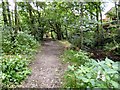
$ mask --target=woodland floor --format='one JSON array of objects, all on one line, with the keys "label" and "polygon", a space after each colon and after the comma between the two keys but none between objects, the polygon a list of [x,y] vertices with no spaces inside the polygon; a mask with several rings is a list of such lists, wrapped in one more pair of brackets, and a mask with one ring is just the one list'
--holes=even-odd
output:
[{"label": "woodland floor", "polygon": [[43,42],[42,47],[39,51],[37,55],[36,56],[35,60],[31,63],[30,67],[32,71],[31,75],[25,80],[21,86],[21,87],[26,88],[59,88],[61,86],[62,82],[62,77],[67,67],[67,65],[61,63],[63,62],[60,60],[60,56],[63,52],[63,46],[57,41],[47,40]]}]

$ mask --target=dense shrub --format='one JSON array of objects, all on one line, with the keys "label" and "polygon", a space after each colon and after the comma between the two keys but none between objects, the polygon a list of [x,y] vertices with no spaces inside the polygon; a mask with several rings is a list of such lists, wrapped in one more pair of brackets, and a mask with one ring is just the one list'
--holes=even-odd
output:
[{"label": "dense shrub", "polygon": [[63,55],[62,58],[63,56],[63,61],[66,62],[71,62],[75,64],[76,65],[84,65],[86,61],[87,62],[91,61],[91,60],[87,55],[89,54],[81,50],[79,52],[77,51],[70,50],[66,50]]},{"label": "dense shrub", "polygon": [[12,53],[13,45],[15,43],[12,43],[12,36],[10,31],[5,30],[3,31],[2,32],[2,52],[5,53]]},{"label": "dense shrub", "polygon": [[27,68],[29,63],[33,57],[33,56],[35,53],[39,44],[34,38],[34,37],[29,34],[25,32],[20,31],[16,36],[14,35],[13,30],[7,30],[7,29],[2,32],[2,56],[1,54],[0,59],[2,62],[0,66],[1,68],[2,66],[2,73],[0,73],[0,74],[2,81],[4,87],[9,87],[13,86],[17,84],[19,84],[25,79],[28,74],[30,74],[30,70]]},{"label": "dense shrub", "polygon": [[26,33],[22,32],[21,32],[17,35],[15,45],[16,43],[15,52],[19,53],[28,54],[30,52],[34,52],[38,46],[38,42],[34,39],[34,37]]},{"label": "dense shrub", "polygon": [[110,42],[112,43],[107,43],[104,47],[105,50],[109,52],[111,52],[116,55],[120,55],[120,43],[114,42],[115,43]]},{"label": "dense shrub", "polygon": [[20,84],[21,81],[24,80],[27,75],[30,74],[30,71],[27,67],[29,63],[28,64],[29,60],[26,59],[29,59],[25,57],[27,56],[16,55],[12,56],[14,55],[5,55],[1,58],[0,59],[2,59],[2,77],[1,75],[2,79],[3,86],[10,85]]},{"label": "dense shrub", "polygon": [[118,66],[119,63],[118,62],[114,62],[111,60],[107,58],[106,57],[105,61],[98,61],[98,62],[94,60],[91,60],[91,62],[86,62],[85,65],[75,66],[74,65],[68,66],[68,70],[65,75],[64,80],[65,80],[64,87],[69,88],[118,88],[120,82],[119,79],[118,80],[120,74]]},{"label": "dense shrub", "polygon": [[19,32],[15,38],[15,41],[12,41],[12,36],[10,32],[11,31],[5,31],[1,34],[3,34],[2,40],[3,38],[2,43],[2,45],[3,53],[14,54],[12,53],[17,54],[28,54],[35,51],[39,44],[38,43],[34,38],[34,37],[24,32]]}]

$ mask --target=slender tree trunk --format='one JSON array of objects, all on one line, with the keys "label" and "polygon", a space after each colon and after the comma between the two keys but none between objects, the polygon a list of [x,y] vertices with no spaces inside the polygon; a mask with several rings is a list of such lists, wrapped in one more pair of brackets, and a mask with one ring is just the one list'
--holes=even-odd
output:
[{"label": "slender tree trunk", "polygon": [[[93,20],[93,14],[91,14],[91,10],[89,13],[90,13],[90,19]],[[89,9],[90,11],[91,9],[91,5],[89,1],[88,3]]]},{"label": "slender tree trunk", "polygon": [[[80,29],[80,39],[81,40],[80,43],[81,41],[80,46],[81,50],[83,47],[83,30],[82,26],[83,24],[83,20],[81,20],[81,24]],[[81,13],[81,19],[83,18],[83,2],[80,3],[81,7],[80,11]]]},{"label": "slender tree trunk", "polygon": [[8,18],[9,22],[9,26],[12,26],[11,17],[10,15],[9,4],[8,0],[6,0],[7,8]]},{"label": "slender tree trunk", "polygon": [[98,24],[99,20],[99,9],[97,5],[96,7],[96,17],[97,25],[96,30],[96,34],[95,39],[96,37],[96,42],[95,46],[99,46],[100,44],[100,37],[99,26],[99,22]]},{"label": "slender tree trunk", "polygon": [[[118,22],[119,20],[118,24],[120,25],[120,0],[119,0],[118,7]],[[120,29],[120,26],[119,27]]]},{"label": "slender tree trunk", "polygon": [[35,36],[34,23],[32,11],[32,5],[31,7],[30,2],[27,2],[28,8],[29,17],[31,29],[31,34]]},{"label": "slender tree trunk", "polygon": [[101,2],[99,2],[99,8],[100,16],[101,28],[100,39],[103,40],[104,39],[104,35],[103,26],[102,15],[102,11],[100,5],[101,7]]},{"label": "slender tree trunk", "polygon": [[58,41],[59,40],[63,39],[62,38],[61,25],[57,23],[55,24],[56,26],[56,30],[57,34],[56,32],[57,36]]},{"label": "slender tree trunk", "polygon": [[16,0],[15,1],[15,11],[14,9],[15,15],[15,36],[17,34],[19,30],[18,27],[18,17],[17,8],[17,4]]},{"label": "slender tree trunk", "polygon": [[51,30],[51,35],[52,39],[54,39],[53,32],[53,30]]},{"label": "slender tree trunk", "polygon": [[[96,17],[97,23],[99,22],[99,12],[97,7],[96,9]],[[99,25],[98,23],[97,26],[97,33],[99,33]]]},{"label": "slender tree trunk", "polygon": [[5,2],[2,0],[2,6],[3,12],[2,10],[3,17],[4,25],[8,25],[8,22],[6,13],[6,9]]},{"label": "slender tree trunk", "polygon": [[40,27],[40,19],[39,19],[41,15],[40,14],[38,7],[38,2],[36,2],[37,9],[38,19],[37,17],[39,25]]},{"label": "slender tree trunk", "polygon": [[66,35],[66,39],[68,39],[68,31],[65,25]]},{"label": "slender tree trunk", "polygon": [[119,24],[118,31],[118,35],[120,38],[120,0],[119,0],[118,7],[118,26]]},{"label": "slender tree trunk", "polygon": [[117,3],[115,1],[115,5],[116,13],[117,23],[118,21],[118,12]]},{"label": "slender tree trunk", "polygon": [[34,23],[32,11],[32,5],[31,7],[30,3],[28,3],[29,14],[29,18],[31,23],[32,26]]},{"label": "slender tree trunk", "polygon": [[14,26],[15,25],[14,22],[14,11],[12,9],[11,14],[12,18],[11,16],[12,25]]},{"label": "slender tree trunk", "polygon": [[[37,10],[38,17],[37,17],[39,25],[40,28],[42,27],[41,24],[40,19],[41,15],[38,8],[38,3],[40,2],[36,2]],[[40,33],[40,37],[42,38],[39,39],[43,40],[44,31],[43,33],[43,30],[45,29],[40,29]]]}]

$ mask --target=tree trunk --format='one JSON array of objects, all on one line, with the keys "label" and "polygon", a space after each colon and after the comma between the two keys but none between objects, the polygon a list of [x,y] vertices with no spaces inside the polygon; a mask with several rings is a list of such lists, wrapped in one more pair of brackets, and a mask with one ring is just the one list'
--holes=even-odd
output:
[{"label": "tree trunk", "polygon": [[65,25],[66,34],[65,32],[66,36],[67,41],[68,39],[68,31]]},{"label": "tree trunk", "polygon": [[100,44],[100,37],[99,26],[98,21],[99,23],[99,9],[97,5],[96,7],[96,18],[97,24],[96,31],[96,35],[95,33],[96,37],[95,35],[96,41],[96,46],[99,46]]},{"label": "tree trunk", "polygon": [[19,30],[18,27],[18,21],[17,8],[17,4],[16,0],[15,1],[15,11],[14,9],[15,15],[15,36],[17,34]]},{"label": "tree trunk", "polygon": [[30,22],[30,26],[31,28],[30,27],[31,31],[31,34],[35,36],[34,23],[32,11],[32,5],[31,7],[30,2],[27,2],[28,8],[29,18]]},{"label": "tree trunk", "polygon": [[52,39],[54,39],[53,32],[52,34],[53,30],[51,30],[51,35]]},{"label": "tree trunk", "polygon": [[57,23],[55,24],[56,26],[56,30],[57,38],[58,40],[62,40],[62,36],[61,27],[61,25]]},{"label": "tree trunk", "polygon": [[[119,23],[118,24],[120,25],[120,0],[119,0],[118,7],[118,19]],[[120,26],[118,27],[120,28]]]},{"label": "tree trunk", "polygon": [[101,25],[101,29],[100,32],[101,30],[100,35],[100,39],[103,40],[104,38],[104,33],[103,28],[102,15],[102,11],[100,5],[101,7],[101,2],[99,2],[99,6],[100,18]]},{"label": "tree trunk", "polygon": [[[83,23],[83,19],[81,22],[80,28],[81,26],[80,31],[80,41],[81,39],[80,43],[80,47],[82,50],[83,46],[83,28],[82,27]],[[83,2],[80,3],[81,7],[80,11],[81,13],[81,20],[83,17]]]},{"label": "tree trunk", "polygon": [[11,16],[12,25],[14,26],[14,11],[12,9],[11,14],[12,18]]},{"label": "tree trunk", "polygon": [[99,12],[97,7],[96,10],[96,14],[97,26],[97,31],[96,29],[98,35],[99,32],[99,23],[98,25],[99,19]]},{"label": "tree trunk", "polygon": [[10,13],[9,7],[9,3],[8,0],[6,0],[7,6],[7,10],[9,23],[9,26],[12,26]]},{"label": "tree trunk", "polygon": [[[40,28],[42,27],[41,24],[40,20],[41,14],[39,11],[38,6],[39,2],[36,2],[37,10],[38,17],[37,17],[39,25]],[[43,36],[44,34],[43,30],[45,29],[41,28],[43,29],[40,29],[40,40],[43,40]]]},{"label": "tree trunk", "polygon": [[2,5],[3,13],[2,11],[3,17],[4,25],[8,25],[8,22],[6,13],[6,9],[5,2],[2,0]]},{"label": "tree trunk", "polygon": [[115,12],[116,10],[116,15],[117,21],[118,23],[118,12],[117,3],[115,1],[115,10],[116,8]]}]

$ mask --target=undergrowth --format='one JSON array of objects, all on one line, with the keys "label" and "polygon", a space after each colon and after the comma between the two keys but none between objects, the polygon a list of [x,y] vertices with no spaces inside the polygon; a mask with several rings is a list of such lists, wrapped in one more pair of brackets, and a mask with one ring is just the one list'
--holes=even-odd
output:
[{"label": "undergrowth", "polygon": [[37,49],[39,45],[39,44],[34,38],[33,36],[27,33],[20,31],[15,37],[14,35],[14,40],[13,42],[13,37],[11,33],[11,31],[5,30],[6,31],[2,32],[2,56],[1,54],[0,59],[2,62],[0,66],[2,69],[2,73],[1,71],[0,76],[2,80],[2,86],[5,87],[15,87],[16,84],[16,86],[20,84],[21,84],[21,83],[27,76],[28,75],[32,72],[31,71],[28,67],[29,64],[33,58],[35,54],[36,51],[37,53]]},{"label": "undergrowth", "polygon": [[119,88],[120,84],[119,85],[120,81],[119,79],[120,75],[120,71],[118,67],[119,64],[120,66],[120,62],[115,62],[107,58],[106,59],[101,61],[97,60],[91,59],[87,56],[90,56],[85,52],[80,50],[79,52],[71,50],[67,50],[67,52],[66,50],[62,57],[64,62],[68,62],[72,63],[68,66],[68,70],[65,73],[63,81],[64,82],[63,85],[64,88]]}]

